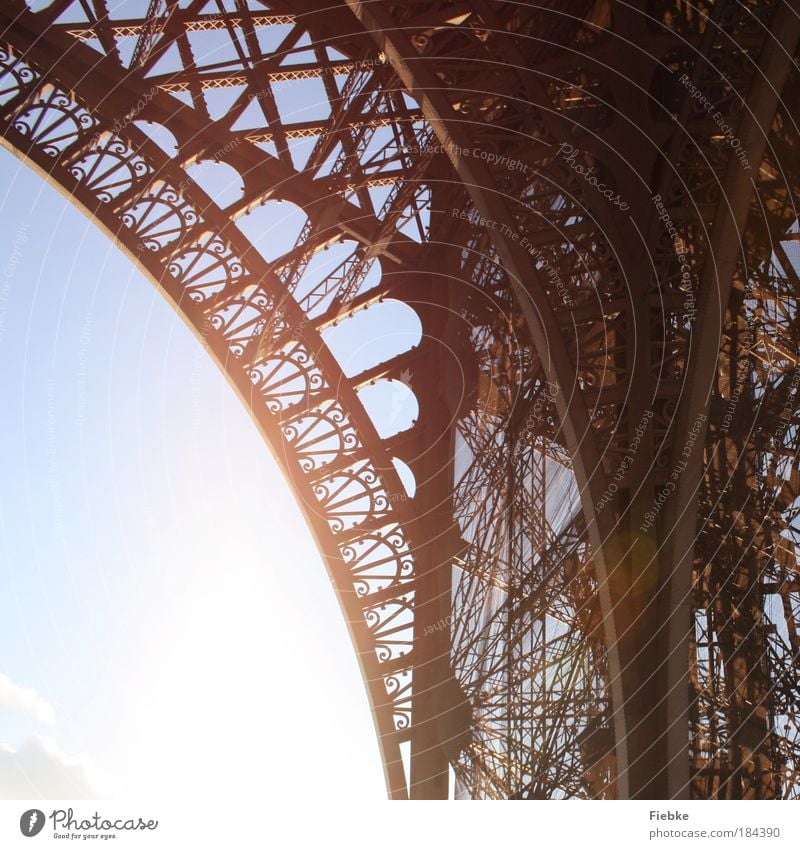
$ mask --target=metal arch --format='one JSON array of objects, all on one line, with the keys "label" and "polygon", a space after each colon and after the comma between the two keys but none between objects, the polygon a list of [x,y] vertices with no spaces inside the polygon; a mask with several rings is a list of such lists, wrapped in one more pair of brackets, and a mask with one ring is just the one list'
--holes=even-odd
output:
[{"label": "metal arch", "polygon": [[[156,93],[149,99],[141,113],[143,117],[152,117],[175,131],[176,136],[189,151],[195,150],[194,155],[203,155],[203,149],[198,149],[193,142],[199,138],[201,129],[210,140],[204,142],[204,149],[208,152],[215,134],[205,132],[205,125],[201,122],[191,122],[169,113],[163,97]],[[66,49],[62,43],[53,49],[52,45],[38,43],[38,47],[45,51],[49,48],[51,61],[62,62],[62,58],[75,48]],[[280,169],[268,160],[259,163],[261,176],[268,176],[267,185],[273,184]],[[112,86],[112,95],[119,90],[122,94],[122,103],[132,102],[140,88],[134,87],[132,91],[126,91],[125,79]],[[298,193],[304,202],[311,203],[315,193],[301,176],[294,181],[299,185]],[[78,35],[100,34],[102,27],[98,24],[93,29],[80,31]],[[106,67],[106,73],[113,75],[114,63],[100,59]],[[400,252],[402,246],[387,245],[385,253]],[[246,203],[254,203],[259,197],[246,191]],[[74,85],[78,85],[83,77],[79,71],[72,81]],[[286,193],[296,188],[291,183]],[[263,187],[263,181],[258,179],[255,183]],[[218,137],[213,142],[217,146],[220,141]],[[624,740],[624,735],[619,735],[619,739]]]},{"label": "metal arch", "polygon": [[[3,75],[14,91],[4,104],[3,143],[55,185],[113,239],[160,289],[216,361],[251,414],[292,486],[325,560],[357,652],[375,718],[389,794],[404,799],[408,789],[398,745],[408,724],[409,626],[400,630],[390,622],[399,609],[410,610],[414,588],[413,553],[405,527],[402,487],[387,451],[348,380],[303,311],[282,291],[268,265],[229,224],[229,218],[131,122],[115,132],[115,115],[95,111],[93,98],[80,96],[96,67],[95,56],[78,44],[70,50],[66,68],[37,61],[50,45],[23,28],[31,19],[25,12],[3,35],[10,47],[3,57]],[[240,337],[226,339],[225,309],[232,304],[257,310],[267,323],[256,338],[258,349],[246,351]],[[197,280],[191,285],[193,262],[185,260],[193,250],[222,273],[213,283],[214,297],[207,297]],[[279,368],[295,368],[291,380],[303,382],[303,391],[292,387],[287,404],[280,374],[273,384],[257,368],[279,356]],[[312,443],[304,449],[303,435],[334,422],[336,432],[323,433],[325,464],[320,462]],[[390,553],[378,560],[389,579],[372,580],[370,553],[381,546]],[[337,499],[344,477],[359,493]],[[140,210],[161,206],[160,220]],[[369,502],[369,507],[348,507],[361,499]],[[101,71],[107,80],[112,72],[107,63]],[[352,219],[364,218],[360,210],[352,209]],[[311,426],[297,422],[316,416]],[[125,83],[117,77],[112,89]],[[255,290],[247,295],[243,282]],[[338,223],[347,228],[347,216]]]},{"label": "metal arch", "polygon": [[[327,232],[341,232],[379,252],[383,259],[399,267],[412,266],[416,245],[396,231],[409,198],[404,178],[413,191],[426,174],[426,160],[423,156],[409,173],[400,173],[401,191],[391,194],[392,203],[377,221],[345,200],[368,183],[393,178],[380,174],[366,174],[348,173],[355,187],[346,184],[333,191],[346,199],[333,206],[328,202],[320,209],[320,187],[306,175],[290,169],[288,180],[285,159],[266,156],[254,146],[267,136],[260,128],[237,135],[221,121],[209,123],[192,109],[175,110],[173,101],[159,90],[174,85],[162,75],[143,98],[145,82],[140,75],[142,70],[127,72],[112,47],[117,28],[122,27],[127,38],[153,32],[153,28],[128,21],[118,25],[101,18],[90,25],[58,24],[45,31],[37,22],[53,22],[54,14],[38,19],[24,12],[14,23],[15,38],[29,56],[37,57],[40,67],[57,67],[59,79],[68,91],[86,91],[86,99],[103,107],[106,128],[122,124],[121,135],[133,142],[115,151],[118,155],[124,150],[143,157],[145,171],[149,162],[155,163],[154,174],[164,181],[168,194],[176,194],[171,202],[180,206],[183,202],[182,193],[194,203],[185,214],[193,220],[182,223],[180,236],[166,240],[163,233],[139,230],[140,236],[147,236],[138,243],[135,259],[150,267],[152,274],[172,284],[162,270],[182,256],[181,246],[204,244],[208,229],[220,236],[223,257],[228,263],[239,262],[247,250],[244,240],[228,227],[229,219],[243,213],[264,199],[281,196],[293,200],[309,212],[320,239]],[[343,550],[354,551],[350,544],[361,530],[366,534],[377,534],[386,521],[375,509],[372,518],[363,522],[363,527],[331,534],[331,523],[316,515],[311,520],[335,579],[339,577],[340,600],[352,602],[348,610],[348,618],[359,626],[356,641],[363,663],[365,656],[371,663],[365,674],[376,709],[376,718],[384,745],[384,758],[388,770],[394,770],[389,779],[390,789],[395,796],[405,796],[407,780],[402,776],[396,743],[409,732],[404,728],[391,730],[390,713],[399,713],[404,724],[415,701],[424,701],[425,692],[409,682],[411,667],[415,674],[426,662],[414,653],[399,655],[397,645],[408,640],[391,625],[391,606],[396,599],[410,611],[410,593],[415,592],[413,613],[416,622],[416,600],[419,583],[410,573],[401,575],[396,586],[385,586],[375,592],[354,594],[346,571],[342,578],[342,560],[357,574],[359,563],[353,567],[352,557],[343,556]],[[232,304],[262,296],[247,291],[258,280],[266,296],[273,293],[276,311],[295,312],[295,321],[268,321],[260,331],[262,341],[248,348],[241,338],[234,339],[237,357],[262,359],[270,354],[264,348],[263,337],[274,336],[273,344],[286,344],[286,323],[296,327],[302,336],[311,339],[303,350],[325,357],[325,349],[318,347],[319,340],[290,303],[281,299],[283,291],[272,267],[262,265],[247,276],[240,271],[229,273],[221,288],[215,282],[210,297],[200,291],[210,287],[196,283],[190,294],[199,301],[195,306],[181,290],[173,292],[173,300],[204,335],[204,340],[223,367],[237,377],[236,364],[225,345],[220,345],[203,312],[223,312]],[[233,164],[245,180],[245,194],[241,201],[222,211],[217,210],[178,166],[209,157]],[[67,150],[50,150],[56,162],[78,167],[84,181],[109,195],[102,200],[116,211],[128,210],[140,195],[136,185],[111,187],[96,178],[92,168],[84,167],[82,141],[106,150],[110,141],[115,148],[116,140],[89,134],[88,129],[81,139],[70,140]],[[178,156],[172,161],[152,145],[131,123],[135,117],[159,122],[172,131],[178,143]],[[311,505],[318,494],[315,489],[328,470],[313,467],[310,475],[298,472],[296,463],[287,460],[287,466],[298,493]],[[165,25],[161,50],[168,41],[178,41],[186,28],[224,25],[222,18],[210,21],[189,7],[171,30]],[[409,519],[396,533],[403,539],[395,545],[402,549],[395,557],[409,567],[420,546],[413,520]],[[65,191],[73,198],[82,198],[82,205],[94,212],[95,220],[106,214],[106,208],[91,194],[68,183]],[[375,297],[366,291],[311,322],[334,321],[342,311],[368,302]],[[424,512],[424,505],[406,503],[399,492],[385,487],[392,505],[399,505],[393,513]],[[6,118],[13,122],[29,101],[19,91],[20,97],[6,102]],[[239,374],[236,381],[240,394],[252,409],[254,405],[254,393],[245,376]],[[458,686],[445,670],[442,679],[446,698],[458,698]],[[75,42],[95,37],[103,44],[104,54],[94,54]],[[393,125],[409,124],[415,115],[407,106],[390,118]],[[390,283],[381,287],[381,292],[407,299],[413,287],[400,289]],[[175,85],[198,88],[197,73],[183,73]],[[301,267],[308,252],[301,243],[287,261]],[[88,67],[112,83],[108,86],[94,87],[86,72]],[[560,792],[580,793],[581,773],[574,770],[571,783]],[[365,635],[361,625],[365,610],[358,602],[363,597],[369,606],[365,612],[374,628]],[[395,473],[382,459],[376,466],[376,474],[391,477]],[[346,457],[330,463],[332,476],[346,469]],[[273,139],[276,132],[309,132],[308,126],[276,130],[274,126],[268,132]],[[227,84],[236,74],[209,76],[213,84]],[[375,647],[382,653],[389,651],[390,656],[385,663],[374,663]],[[308,68],[286,71],[273,68],[266,73],[305,74],[310,72]],[[290,410],[277,413],[282,426],[289,425]],[[328,374],[339,373],[335,363],[327,362],[323,365]],[[505,794],[513,794],[524,788],[503,784]],[[105,228],[113,235],[119,230],[114,218]],[[565,653],[569,660],[568,647],[558,646],[550,652]],[[346,130],[349,119],[356,128],[359,119],[344,116]],[[431,538],[428,530],[422,527],[422,540]],[[352,582],[364,585],[361,573]],[[353,70],[357,73],[365,64],[357,62]],[[367,67],[376,68],[375,59],[369,59]],[[371,469],[360,469],[361,475],[371,474]],[[565,614],[569,620],[575,615],[570,609]],[[142,223],[132,219],[130,223],[134,228]],[[371,431],[365,416],[366,426],[360,431]],[[198,212],[204,217],[201,223],[196,220]],[[414,753],[412,748],[412,783],[414,766]],[[42,154],[46,170],[50,163]],[[172,191],[177,185],[182,187],[180,193]],[[214,226],[206,228],[207,217]],[[148,173],[137,175],[146,181]],[[268,420],[261,429],[268,432]],[[456,704],[454,712],[462,711],[460,706]],[[379,64],[377,71],[388,71]],[[147,247],[154,248],[152,257]]]},{"label": "metal arch", "polygon": [[[355,20],[344,3],[236,1],[211,16],[202,1],[153,0],[137,19],[111,20],[104,4],[60,0],[34,16],[12,0],[15,38],[39,68],[55,67],[61,88],[26,99],[39,85],[22,70],[0,92],[0,118],[17,126],[43,164],[113,237],[120,216],[141,241],[135,258],[161,279],[251,408],[268,401],[280,432],[276,445],[309,516],[354,634],[381,730],[388,727],[395,795],[444,797],[451,766],[459,794],[520,798],[623,795],[630,767],[629,794],[658,798],[686,791],[685,766],[668,772],[662,730],[671,722],[677,756],[691,762],[694,795],[797,795],[800,781],[796,659],[800,650],[799,412],[790,410],[800,342],[800,280],[785,243],[795,240],[800,175],[792,157],[798,130],[789,108],[800,101],[800,79],[788,81],[789,106],[778,105],[762,167],[744,235],[755,267],[734,271],[724,335],[701,340],[718,357],[705,451],[717,459],[701,478],[689,666],[671,671],[693,691],[688,711],[672,721],[663,706],[669,638],[672,555],[649,555],[668,536],[662,528],[634,531],[684,443],[675,421],[676,395],[692,378],[685,365],[707,311],[693,322],[682,311],[713,263],[726,170],[737,163],[677,74],[717,101],[724,120],[739,126],[781,0],[717,0],[709,17],[657,0],[643,8],[606,2],[353,4],[357,10],[391,10],[381,26],[410,34],[399,51]],[[418,308],[425,338],[416,350],[338,384],[340,373],[316,332],[387,295]],[[274,263],[253,262],[231,222],[267,199],[283,197],[297,203],[310,218],[294,249]],[[387,441],[378,439],[353,390],[364,381],[386,376],[403,379],[419,398],[420,422]],[[622,560],[613,555],[611,596],[631,601],[617,624],[618,660],[612,631],[604,640],[595,559],[610,553],[597,521],[652,547]],[[552,151],[567,130],[580,164],[596,164],[633,207],[630,225],[605,207]],[[275,80],[314,78],[325,88],[330,116],[301,122],[281,114],[272,91]],[[228,163],[244,181],[244,197],[220,211],[185,175],[182,167],[209,159]],[[333,239],[355,241],[356,253],[309,293],[300,288],[311,253]],[[591,435],[595,465],[576,469],[596,490],[582,511],[570,457],[581,434]],[[137,118],[161,122],[176,137],[177,154],[167,158],[130,123]],[[193,50],[193,34],[211,29],[237,57],[223,63]],[[402,497],[389,456],[407,460],[419,485],[413,500]],[[571,386],[580,409],[566,450],[563,392]],[[234,86],[232,104],[213,120],[206,91]],[[360,488],[362,508],[336,502],[331,480]],[[735,656],[750,670],[741,688],[716,672]],[[304,388],[265,375],[264,363],[290,364]],[[368,261],[378,256],[385,274],[378,288],[360,291]],[[490,167],[455,150],[466,145],[516,164]],[[546,336],[557,339],[560,382],[548,381]],[[292,162],[291,143],[312,139],[306,171]],[[274,50],[262,50],[256,30],[284,26]],[[299,423],[311,422],[337,435],[334,452]],[[410,776],[400,774],[396,743],[410,743]],[[631,437],[648,403],[652,420],[640,445]],[[249,103],[257,103],[263,117],[235,130]],[[686,247],[689,282],[678,271],[676,237]],[[457,371],[471,374],[465,398],[452,391]],[[72,92],[81,92],[106,118],[76,107]],[[436,352],[441,342],[456,346],[453,369]],[[113,85],[86,81],[86,66],[95,66]],[[785,638],[766,599],[783,604]],[[620,494],[594,500],[613,474]],[[627,679],[620,684],[608,665],[625,661]],[[531,243],[525,253],[511,236],[515,227]],[[633,448],[636,463],[626,470],[616,462]],[[363,549],[384,545],[378,567]],[[142,212],[167,200],[168,217]],[[374,187],[389,191],[381,207],[369,194]],[[392,730],[392,708],[411,726]],[[640,327],[648,360],[637,361]],[[422,246],[401,235],[416,226]],[[406,96],[419,87],[422,112]],[[193,104],[177,110],[172,91]],[[625,593],[644,576],[645,592]],[[637,45],[631,59],[616,41]],[[434,64],[435,80],[415,69]],[[64,119],[37,121],[45,109]],[[694,533],[693,515],[677,530]]]}]

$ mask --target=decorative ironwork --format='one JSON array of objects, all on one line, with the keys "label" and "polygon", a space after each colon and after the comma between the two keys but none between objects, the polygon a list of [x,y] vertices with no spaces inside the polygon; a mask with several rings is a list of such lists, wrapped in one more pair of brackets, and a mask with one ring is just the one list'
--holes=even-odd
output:
[{"label": "decorative ironwork", "polygon": [[[326,560],[360,658],[380,737],[389,791],[394,798],[445,796],[452,771],[455,795],[494,798],[794,798],[800,794],[800,566],[798,185],[798,19],[780,0],[719,0],[702,4],[581,2],[284,3],[147,0],[118,19],[104,5],[59,0],[43,8],[11,0],[0,13],[0,118],[3,142],[44,173],[114,236],[187,320],[239,392],[291,482]],[[385,301],[400,301],[416,312],[423,330],[420,345],[353,373],[327,331]],[[303,217],[296,240],[268,260],[244,234],[246,218],[279,201],[292,203]],[[379,381],[399,381],[416,396],[420,411],[408,430],[386,434],[363,392]],[[197,171],[219,163],[232,168],[243,184],[239,198],[216,202]],[[285,96],[290,86],[311,88],[298,99],[313,108],[293,114]]]}]

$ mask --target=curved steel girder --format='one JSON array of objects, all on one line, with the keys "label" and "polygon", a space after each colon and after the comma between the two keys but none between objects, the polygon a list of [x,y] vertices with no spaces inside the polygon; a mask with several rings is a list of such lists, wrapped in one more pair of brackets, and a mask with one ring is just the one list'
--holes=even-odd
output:
[{"label": "curved steel girder", "polygon": [[347,0],[348,6],[371,34],[394,68],[407,89],[420,105],[425,118],[433,128],[477,208],[484,217],[503,226],[491,230],[491,239],[504,267],[548,376],[560,389],[556,404],[577,477],[599,585],[599,596],[607,651],[617,763],[617,795],[623,799],[628,796],[627,739],[621,669],[609,579],[625,554],[618,540],[612,533],[609,513],[598,512],[595,508],[606,488],[605,475],[583,397],[577,384],[577,374],[569,356],[551,305],[528,253],[510,236],[517,231],[501,192],[494,186],[490,172],[477,159],[458,156],[457,149],[468,149],[470,144],[457,116],[442,93],[442,86],[413,47],[402,29],[380,4]]},{"label": "curved steel girder", "polygon": [[[100,66],[111,91],[131,87],[135,79],[120,77],[119,70],[82,45],[72,45],[64,55],[37,30],[33,14],[24,11],[14,17],[3,10],[0,25],[5,27],[2,38],[11,48],[3,71],[14,70],[18,88],[4,104],[2,143],[66,196],[115,242],[161,291],[217,363],[252,416],[294,492],[325,561],[357,653],[373,711],[389,794],[395,798],[407,797],[407,783],[398,747],[407,723],[407,687],[402,676],[413,661],[380,641],[386,606],[394,602],[410,611],[413,591],[413,555],[405,525],[404,491],[390,458],[353,387],[302,310],[286,295],[262,258],[194,181],[131,122],[117,133],[112,131],[118,112],[105,113],[91,86]],[[280,325],[280,351],[263,352],[262,359],[281,353],[283,365],[291,363],[306,386],[307,402],[285,407],[280,394],[224,337],[225,322],[198,293],[187,288],[179,260],[190,249],[217,261],[222,253],[231,271],[224,281],[234,299],[256,305]],[[341,470],[350,456],[358,469],[353,478],[372,510],[354,520],[325,486],[325,468],[317,466],[312,452],[303,452],[295,426],[302,416],[314,415],[314,400],[324,406],[333,396],[339,406],[332,415],[342,430],[332,465]],[[166,200],[174,204],[173,213],[193,223],[157,250],[144,250],[133,211],[138,203]],[[374,594],[364,577],[373,562],[358,547],[390,551],[380,561],[384,570],[393,570],[393,578]],[[258,281],[256,295],[245,296],[238,281]],[[53,110],[44,124],[31,116],[33,108],[40,119],[46,110]],[[105,156],[119,161],[99,169]],[[54,144],[52,126],[61,127]],[[347,227],[347,217],[340,217],[340,226]],[[317,425],[326,415],[318,411]],[[309,181],[297,181],[307,189]]]},{"label": "curved steel girder", "polygon": [[[789,3],[780,3],[740,120],[737,136],[753,161],[755,177],[750,176],[734,155],[730,159],[715,216],[708,253],[698,291],[698,315],[692,334],[685,371],[684,389],[676,412],[676,434],[686,434],[703,417],[697,443],[702,446],[705,440],[726,310],[730,299],[735,271],[742,256],[742,238],[753,197],[757,192],[758,169],[767,148],[770,130],[784,84],[794,63],[793,58],[800,42],[800,18]],[[675,718],[688,716],[688,692],[685,684],[690,635],[694,627],[691,621],[691,587],[696,531],[695,522],[703,462],[703,451],[693,451],[665,510],[665,526],[668,530],[666,562],[672,567],[666,620],[668,624],[668,716],[672,719],[667,736],[669,785],[675,793],[674,798],[689,798],[689,760],[685,756],[687,722],[677,722]],[[684,445],[677,438],[672,445],[672,467],[677,467]]]}]

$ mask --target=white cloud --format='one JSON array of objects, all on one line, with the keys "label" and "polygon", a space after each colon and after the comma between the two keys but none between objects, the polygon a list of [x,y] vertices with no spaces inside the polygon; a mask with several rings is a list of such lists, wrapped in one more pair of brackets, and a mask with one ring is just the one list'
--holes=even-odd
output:
[{"label": "white cloud", "polygon": [[70,756],[61,751],[55,741],[50,738],[34,735],[17,751],[0,742],[0,799],[92,799],[105,798],[108,794],[102,790],[104,781],[86,755]]},{"label": "white cloud", "polygon": [[[100,789],[105,785],[103,780],[86,755],[70,756],[63,752],[52,738],[33,734],[18,750],[0,742],[0,799],[90,799],[103,798],[106,794]],[[41,723],[53,724],[55,720],[55,709],[33,689],[17,685],[4,675],[0,673],[0,710],[12,711],[24,714]]]},{"label": "white cloud", "polygon": [[33,689],[20,686],[14,683],[6,676],[0,673],[0,710],[6,710],[24,713],[38,722],[50,724],[55,723],[55,712],[52,706],[47,702]]}]

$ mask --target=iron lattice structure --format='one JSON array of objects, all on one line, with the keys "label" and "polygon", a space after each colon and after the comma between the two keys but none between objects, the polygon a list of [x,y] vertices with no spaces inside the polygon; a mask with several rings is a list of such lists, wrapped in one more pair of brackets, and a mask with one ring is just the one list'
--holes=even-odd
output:
[{"label": "iron lattice structure", "polygon": [[[3,143],[64,192],[148,274],[213,355],[260,427],[305,511],[348,621],[370,698],[391,797],[446,798],[451,773],[457,797],[797,798],[800,794],[798,506],[800,298],[798,8],[794,0],[456,2],[262,2],[258,0],[155,0],[114,4],[106,0],[7,0],[0,11],[0,119]],[[419,345],[354,371],[329,342],[331,329],[394,300],[413,308],[424,330]],[[239,223],[289,201],[305,216],[295,245],[274,255],[256,248]],[[412,390],[420,411],[410,428],[387,434],[365,400],[365,388],[399,380]],[[223,202],[204,190],[201,165],[232,167],[241,184],[237,198]],[[321,269],[318,257],[331,247],[337,259]]]}]

